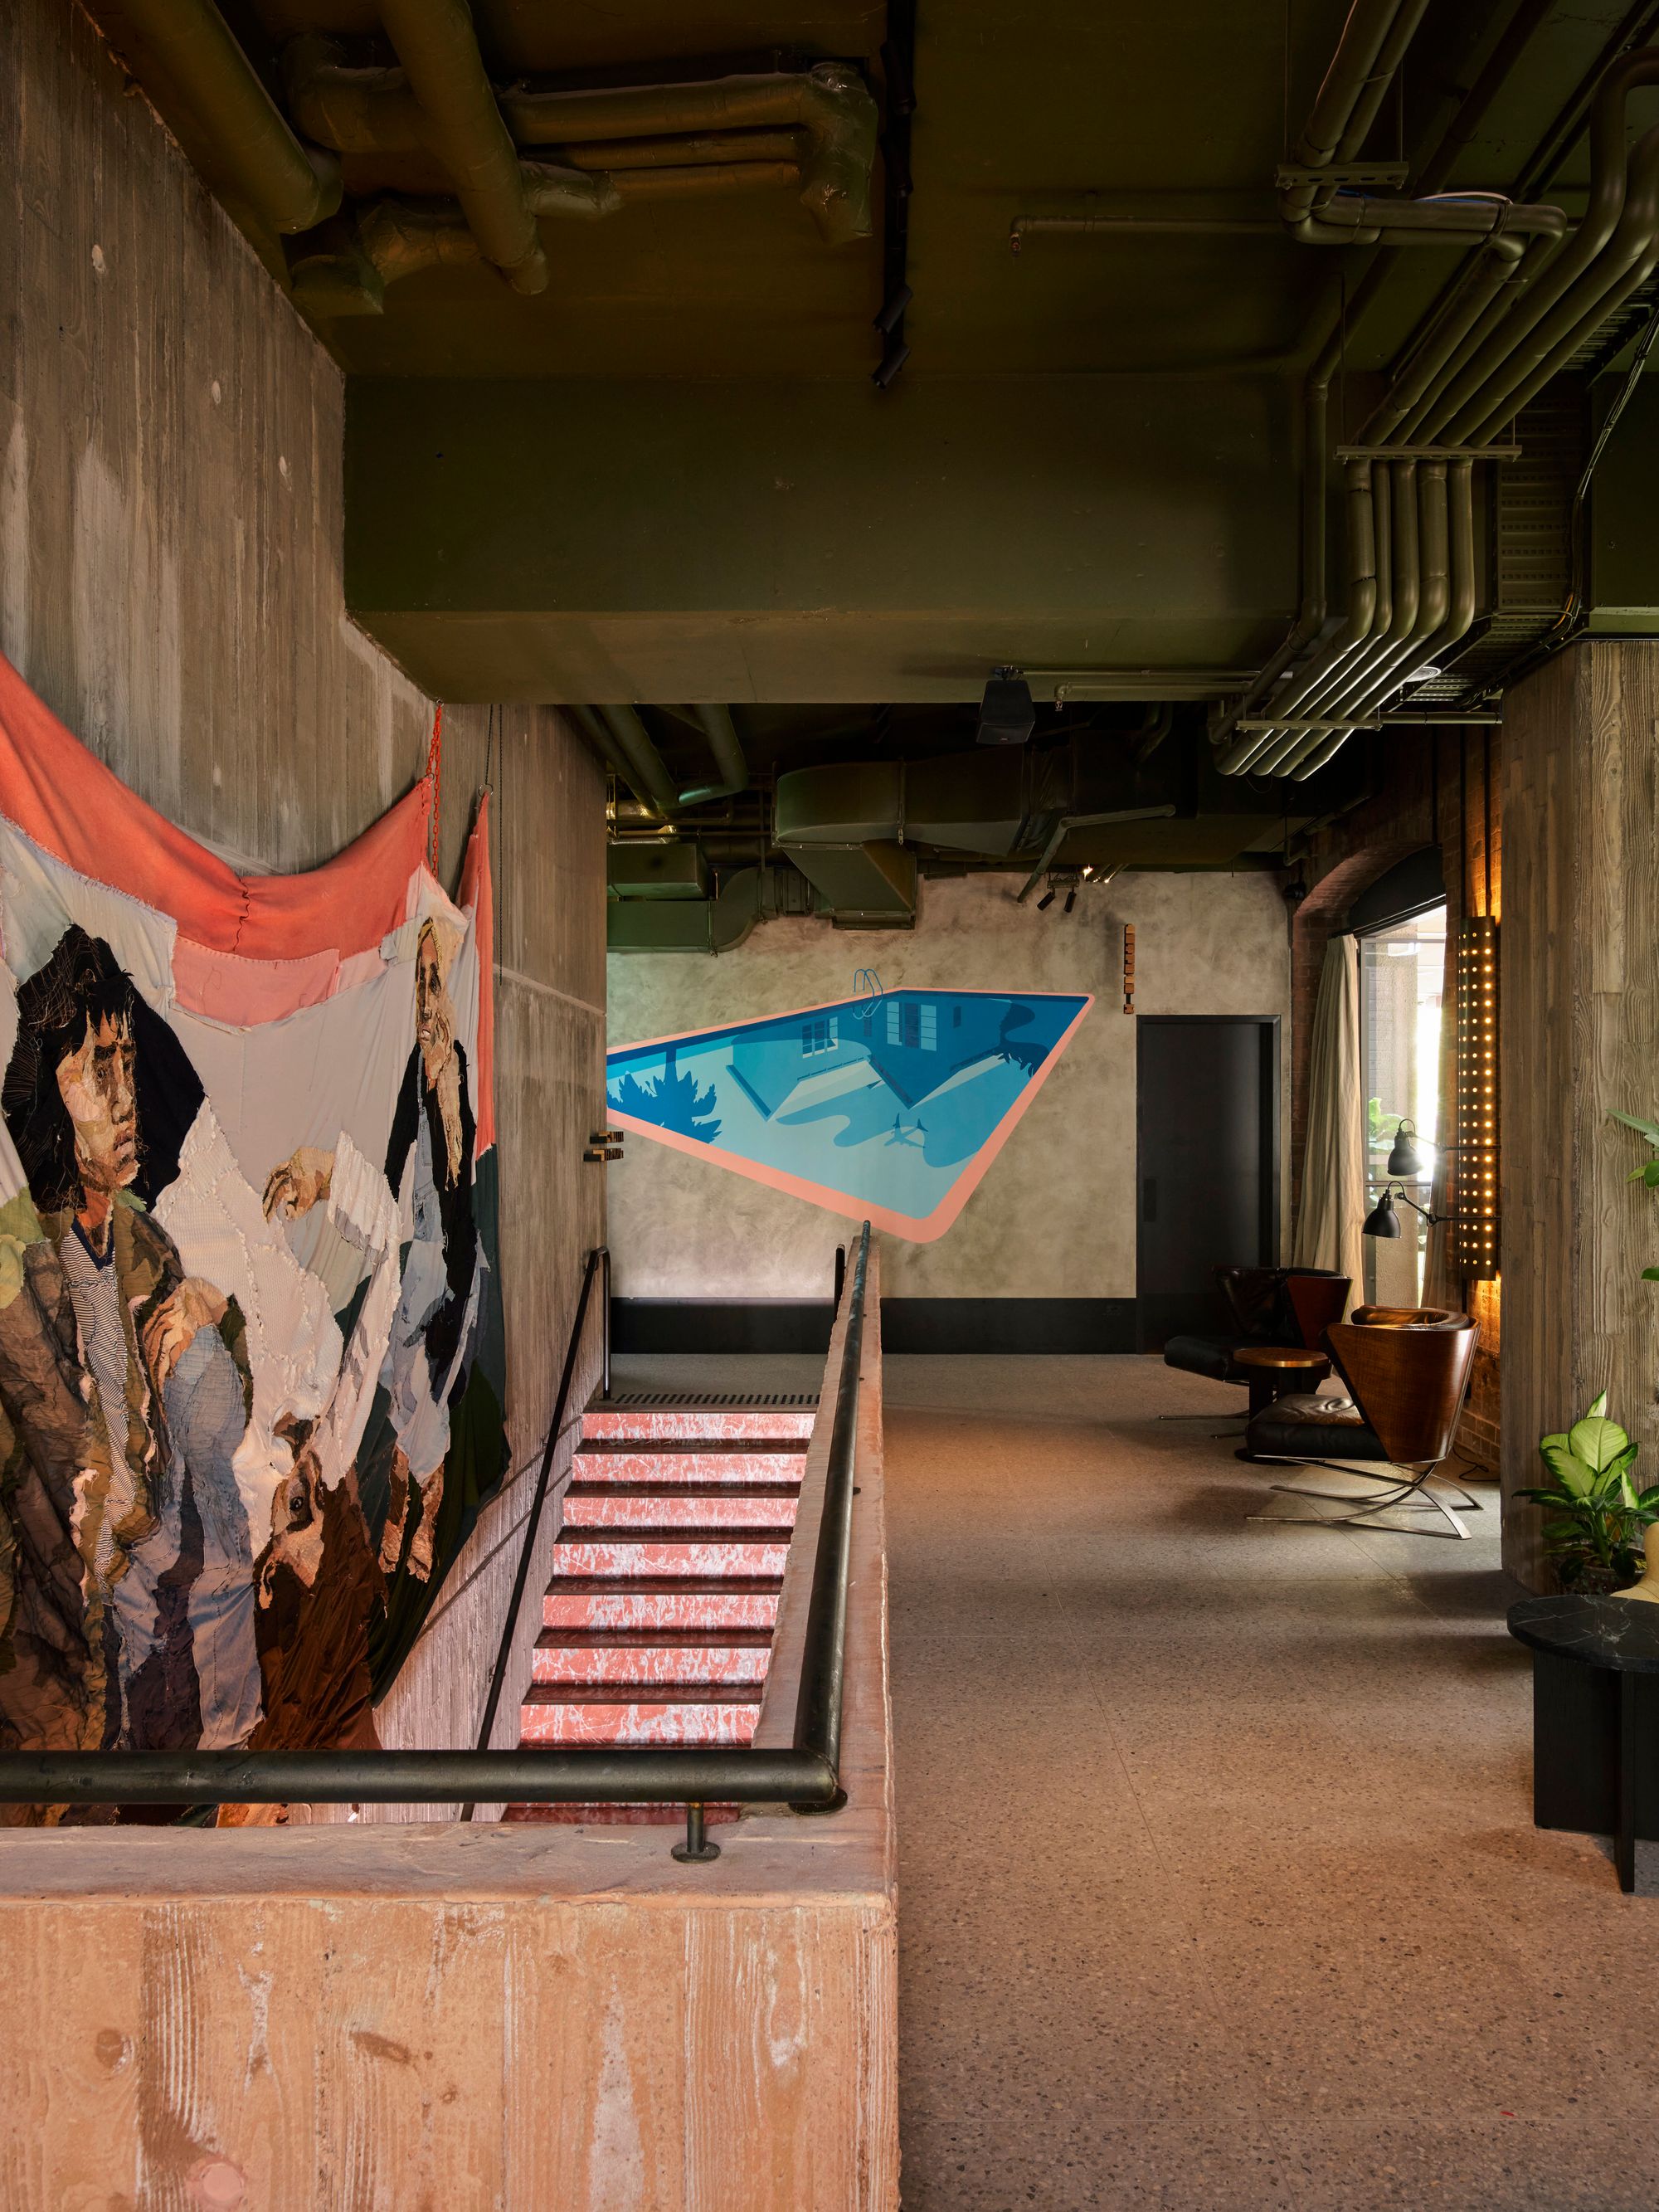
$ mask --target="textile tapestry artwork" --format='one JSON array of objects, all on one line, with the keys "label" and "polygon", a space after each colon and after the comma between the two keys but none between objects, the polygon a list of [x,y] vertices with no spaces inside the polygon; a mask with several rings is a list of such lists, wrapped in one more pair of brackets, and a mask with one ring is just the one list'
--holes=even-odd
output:
[{"label": "textile tapestry artwork", "polygon": [[[491,892],[483,804],[453,903],[424,864],[432,793],[425,781],[332,863],[299,877],[244,877],[154,812],[78,744],[0,659],[0,1749],[127,1750],[373,1747],[373,1705],[389,1685],[506,1462],[494,1115]],[[114,1820],[112,1808],[0,1810],[3,1820]]]},{"label": "textile tapestry artwork", "polygon": [[613,1121],[671,1147],[916,1243],[934,1241],[951,1226],[1058,1060],[1093,1001],[1087,994],[881,988],[874,982],[854,998],[726,1027],[619,1048],[607,1054],[607,1103]]}]

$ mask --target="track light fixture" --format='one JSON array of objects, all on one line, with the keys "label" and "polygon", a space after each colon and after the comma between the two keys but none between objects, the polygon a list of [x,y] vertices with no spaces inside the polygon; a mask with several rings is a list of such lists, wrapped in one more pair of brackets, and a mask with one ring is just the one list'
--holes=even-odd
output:
[{"label": "track light fixture", "polygon": [[1063,911],[1068,916],[1073,910],[1077,902],[1078,890],[1077,886],[1073,884],[1067,890]]},{"label": "track light fixture", "polygon": [[1044,911],[1053,903],[1057,893],[1051,884],[1036,903],[1038,911]]}]

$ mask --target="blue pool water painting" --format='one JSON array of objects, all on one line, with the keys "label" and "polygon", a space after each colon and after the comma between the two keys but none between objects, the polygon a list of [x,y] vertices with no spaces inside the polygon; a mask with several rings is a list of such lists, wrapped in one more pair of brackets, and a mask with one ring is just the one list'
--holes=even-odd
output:
[{"label": "blue pool water painting", "polygon": [[616,1048],[606,1056],[608,1112],[619,1125],[835,1211],[872,1222],[914,1241],[932,1241],[953,1221],[1092,1003],[1089,995],[879,988],[843,1000],[722,1028]]}]

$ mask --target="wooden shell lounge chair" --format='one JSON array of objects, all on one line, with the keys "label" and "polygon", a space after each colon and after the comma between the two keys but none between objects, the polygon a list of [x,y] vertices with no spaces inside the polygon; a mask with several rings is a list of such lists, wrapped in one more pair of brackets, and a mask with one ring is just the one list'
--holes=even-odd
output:
[{"label": "wooden shell lounge chair", "polygon": [[[1349,1505],[1349,1512],[1331,1516],[1251,1516],[1255,1518],[1291,1518],[1390,1528],[1373,1516],[1391,1510],[1439,1514],[1449,1527],[1394,1531],[1468,1537],[1469,1529],[1428,1484],[1449,1452],[1468,1388],[1477,1339],[1477,1326],[1468,1316],[1443,1310],[1365,1307],[1356,1310],[1349,1322],[1328,1325],[1322,1339],[1350,1398],[1295,1395],[1279,1399],[1251,1419],[1245,1449],[1254,1458],[1328,1467],[1373,1480],[1382,1486],[1376,1495],[1360,1498],[1285,1484],[1273,1486],[1284,1494]],[[1452,1484],[1459,1502],[1470,1511],[1480,1510],[1479,1501]],[[1348,1464],[1355,1461],[1384,1465],[1387,1474]]]}]

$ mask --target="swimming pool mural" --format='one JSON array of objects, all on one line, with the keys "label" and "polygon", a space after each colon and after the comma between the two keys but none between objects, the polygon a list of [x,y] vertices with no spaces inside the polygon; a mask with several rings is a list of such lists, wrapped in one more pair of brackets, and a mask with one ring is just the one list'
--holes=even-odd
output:
[{"label": "swimming pool mural", "polygon": [[607,1054],[607,1111],[615,1123],[676,1149],[915,1242],[933,1242],[951,1226],[1093,1003],[1088,995],[907,989],[883,990],[744,1023],[617,1048]]}]

